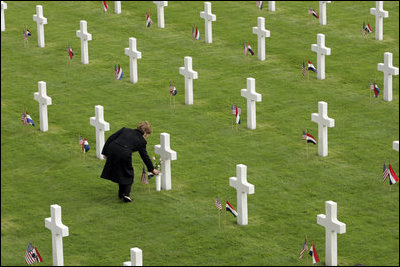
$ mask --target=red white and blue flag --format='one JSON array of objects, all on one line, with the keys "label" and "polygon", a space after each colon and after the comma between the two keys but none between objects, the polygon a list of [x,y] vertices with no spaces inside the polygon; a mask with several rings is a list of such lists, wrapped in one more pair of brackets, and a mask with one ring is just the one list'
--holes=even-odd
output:
[{"label": "red white and blue flag", "polygon": [[[232,105],[232,115],[236,115],[236,106],[234,105]],[[239,115],[241,115],[241,110],[242,109],[238,108]]]},{"label": "red white and blue flag", "polygon": [[303,132],[302,139],[307,141],[307,143],[310,143],[317,144],[317,142],[315,138],[310,134],[307,131],[307,134],[304,130]]},{"label": "red white and blue flag", "polygon": [[241,110],[239,110],[238,106],[236,106],[235,111],[236,120],[236,124],[240,124],[241,123],[240,118]]},{"label": "red white and blue flag", "polygon": [[42,262],[42,259],[36,247],[32,247],[31,243],[29,241],[28,247],[25,254],[25,259],[26,263],[30,265],[34,263],[35,262]]},{"label": "red white and blue flag", "polygon": [[195,39],[197,40],[201,40],[200,33],[198,29],[198,27],[196,27],[195,35]]},{"label": "red white and blue flag", "polygon": [[149,12],[147,12],[146,15],[146,26],[149,27],[151,26],[152,22],[151,18],[150,17]]},{"label": "red white and blue flag", "polygon": [[384,162],[383,169],[383,175],[382,179],[383,177],[383,182],[385,182],[385,181],[389,176],[389,169],[387,169],[385,164]]},{"label": "red white and blue flag", "polygon": [[74,54],[69,44],[68,45],[67,51],[70,59],[72,60],[72,59],[74,55]]},{"label": "red white and blue flag", "polygon": [[312,8],[310,7],[308,10],[308,14],[312,15],[316,18],[318,19],[319,17],[318,13]]},{"label": "red white and blue flag", "polygon": [[389,179],[390,185],[397,183],[399,179],[396,174],[392,168],[390,162],[389,164]]},{"label": "red white and blue flag", "polygon": [[31,117],[27,111],[26,114],[26,119],[28,123],[29,124],[33,126],[35,126],[35,125]]},{"label": "red white and blue flag", "polygon": [[25,41],[27,41],[28,37],[33,35],[31,33],[29,30],[30,29],[24,29],[23,32],[23,36]]},{"label": "red white and blue flag", "polygon": [[377,85],[378,84],[374,83],[374,92],[375,98],[377,98],[380,92],[380,90]]},{"label": "red white and blue flag", "polygon": [[107,12],[108,10],[108,6],[106,2],[107,1],[103,1],[104,12]]},{"label": "red white and blue flag", "polygon": [[307,241],[307,237],[306,237],[302,247],[302,249],[299,256],[299,259],[302,259],[304,252],[306,252],[308,250]]},{"label": "red white and blue flag", "polygon": [[310,60],[308,60],[308,70],[310,70],[316,73],[317,73],[317,70],[314,66]]},{"label": "red white and blue flag", "polygon": [[321,262],[320,261],[318,255],[315,248],[314,244],[312,242],[312,246],[309,252],[309,254],[312,258],[313,262],[313,264]]},{"label": "red white and blue flag", "polygon": [[237,218],[238,214],[234,207],[227,201],[226,202],[226,211],[228,211],[232,213],[235,218],[236,216]]},{"label": "red white and blue flag", "polygon": [[222,205],[218,197],[217,197],[215,201],[215,205],[220,212],[222,209]]},{"label": "red white and blue flag", "polygon": [[364,26],[364,28],[365,32],[370,33],[372,32],[372,28],[368,22],[367,25]]},{"label": "red white and blue flag", "polygon": [[22,113],[21,118],[22,123],[23,121],[23,125],[26,125],[24,126],[28,125],[27,119],[25,113]]},{"label": "red white and blue flag", "polygon": [[170,89],[169,94],[170,92],[170,96],[175,96],[177,94],[177,90],[175,86],[175,82],[174,81],[172,86],[171,82],[169,82]]},{"label": "red white and blue flag", "polygon": [[85,137],[82,143],[82,150],[85,154],[86,153],[89,151],[90,147],[88,142],[86,138]]},{"label": "red white and blue flag", "polygon": [[115,66],[115,79],[121,80],[123,76],[123,72],[121,66],[120,68],[120,63],[118,66],[118,69],[116,65]]},{"label": "red white and blue flag", "polygon": [[249,52],[250,52],[252,56],[254,55],[254,51],[252,49],[250,45],[250,43],[248,43],[247,47]]}]

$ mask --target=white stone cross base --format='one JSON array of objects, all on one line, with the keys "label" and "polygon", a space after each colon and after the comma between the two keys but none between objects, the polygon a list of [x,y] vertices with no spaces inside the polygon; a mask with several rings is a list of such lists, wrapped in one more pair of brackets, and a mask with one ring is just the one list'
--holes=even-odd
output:
[{"label": "white stone cross base", "polygon": [[114,1],[115,3],[114,7],[115,5],[115,14],[121,14],[121,1]]},{"label": "white stone cross base", "polygon": [[399,141],[393,141],[393,150],[395,150],[399,152]]},{"label": "white stone cross base", "polygon": [[136,247],[135,248],[131,248],[130,252],[131,254],[131,261],[124,262],[123,265],[124,266],[143,266],[142,250]]},{"label": "white stone cross base", "polygon": [[161,190],[171,190],[172,187],[171,182],[171,160],[175,160],[177,159],[177,155],[176,151],[172,150],[170,147],[170,135],[167,133],[161,133],[160,136],[161,141],[160,139],[161,144],[159,145],[155,145],[155,153],[159,155],[160,155],[161,161]]}]

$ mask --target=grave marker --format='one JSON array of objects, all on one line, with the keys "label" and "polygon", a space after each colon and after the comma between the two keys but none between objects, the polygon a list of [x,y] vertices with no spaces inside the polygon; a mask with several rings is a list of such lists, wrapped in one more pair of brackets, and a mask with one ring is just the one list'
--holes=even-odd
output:
[{"label": "grave marker", "polygon": [[34,99],[39,102],[39,106],[40,126],[40,130],[44,132],[48,131],[48,119],[47,106],[52,104],[52,99],[46,95],[46,82],[42,81],[38,81],[38,92],[34,92]]},{"label": "grave marker", "polygon": [[172,185],[171,184],[171,160],[175,160],[177,159],[177,155],[176,151],[172,150],[170,147],[170,135],[167,133],[161,133],[160,136],[160,140],[161,144],[159,145],[155,145],[155,153],[159,155],[160,155],[161,161],[161,190],[171,190]]},{"label": "grave marker", "polygon": [[43,17],[43,7],[40,5],[36,5],[36,13],[37,14],[33,15],[33,20],[36,21],[37,25],[38,47],[45,47],[44,29],[44,25],[47,24],[47,18]]},{"label": "grave marker", "polygon": [[142,250],[136,247],[135,248],[131,248],[130,252],[131,256],[131,261],[124,262],[123,265],[124,266],[143,266]]},{"label": "grave marker", "polygon": [[130,39],[129,37],[129,48],[125,48],[125,55],[128,55],[130,59],[129,58],[130,64],[130,82],[132,83],[136,83],[138,82],[137,63],[137,59],[141,59],[141,52],[137,51],[136,48],[136,38],[131,37]]},{"label": "grave marker", "polygon": [[77,30],[75,35],[81,39],[81,63],[84,64],[89,64],[88,42],[92,40],[92,35],[87,32],[87,23],[85,20],[81,20],[80,23],[80,30]]},{"label": "grave marker", "polygon": [[168,1],[153,1],[153,3],[157,5],[157,11],[158,27],[161,28],[165,28],[164,15],[164,7],[167,6],[168,6]]},{"label": "grave marker", "polygon": [[5,15],[4,10],[8,9],[7,8],[7,3],[2,1],[1,2],[1,30],[2,32],[5,31]]},{"label": "grave marker", "polygon": [[375,26],[375,39],[378,40],[383,40],[383,18],[387,18],[390,16],[389,15],[388,11],[383,10],[383,1],[376,1],[376,8],[370,8],[370,14],[374,15],[376,16],[375,21],[376,21]]},{"label": "grave marker", "polygon": [[386,101],[392,101],[392,86],[393,88],[392,79],[392,75],[399,75],[399,70],[397,67],[393,67],[393,57],[392,53],[386,52],[384,54],[384,63],[378,63],[378,71],[382,71],[384,74],[384,88],[383,99]]},{"label": "grave marker", "polygon": [[317,34],[317,44],[312,44],[311,47],[312,51],[316,52],[317,54],[317,77],[320,81],[321,80],[325,79],[325,55],[330,55],[331,53],[331,49],[326,47],[325,44],[325,35],[323,34]]},{"label": "grave marker", "polygon": [[193,103],[193,79],[198,79],[198,73],[192,69],[192,58],[187,56],[184,59],[184,67],[180,67],[179,69],[179,73],[185,77],[185,104],[188,105],[192,105]]},{"label": "grave marker", "polygon": [[328,117],[327,114],[327,103],[323,101],[319,101],[318,104],[318,113],[312,113],[311,116],[312,121],[318,123],[318,154],[323,157],[327,156],[328,154],[328,127],[334,127],[335,120]]},{"label": "grave marker", "polygon": [[241,89],[241,96],[245,97],[247,100],[247,128],[252,130],[256,129],[256,102],[260,102],[262,99],[262,95],[258,93],[255,92],[255,79],[253,78],[247,78],[247,89]]},{"label": "grave marker", "polygon": [[205,42],[208,43],[212,43],[212,22],[215,21],[216,21],[216,15],[212,14],[211,11],[211,3],[209,2],[204,2],[204,11],[201,11],[199,16],[205,20]]},{"label": "grave marker", "polygon": [[257,27],[253,27],[253,34],[257,34],[258,36],[258,60],[264,61],[265,59],[265,39],[266,37],[270,37],[270,31],[266,30],[265,27],[265,18],[263,17],[258,17],[258,25]]},{"label": "grave marker", "polygon": [[110,130],[109,123],[104,121],[104,119],[103,106],[99,105],[95,105],[95,117],[90,117],[90,124],[96,128],[96,150],[97,158],[102,159],[103,159],[102,152],[104,146],[105,140],[104,134],[105,132]]}]

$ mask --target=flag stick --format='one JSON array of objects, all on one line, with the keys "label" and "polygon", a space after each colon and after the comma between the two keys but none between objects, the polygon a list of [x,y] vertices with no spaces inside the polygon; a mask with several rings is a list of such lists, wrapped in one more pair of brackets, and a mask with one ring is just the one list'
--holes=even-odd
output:
[{"label": "flag stick", "polygon": [[[306,136],[306,140],[307,154],[307,160],[309,158],[308,153],[309,155],[308,150],[309,152],[308,145],[307,138]],[[308,133],[308,129],[306,129],[306,135]]]},{"label": "flag stick", "polygon": [[218,215],[219,219],[219,229],[221,229],[221,211],[218,211],[219,217]]},{"label": "flag stick", "polygon": [[175,113],[175,95],[173,98],[174,110]]}]

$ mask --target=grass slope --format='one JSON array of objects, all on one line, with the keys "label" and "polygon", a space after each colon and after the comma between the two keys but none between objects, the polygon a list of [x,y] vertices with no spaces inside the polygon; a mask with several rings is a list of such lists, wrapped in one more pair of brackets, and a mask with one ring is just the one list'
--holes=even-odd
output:
[{"label": "grass slope", "polygon": [[[382,164],[389,161],[399,174],[399,153],[392,150],[392,141],[399,139],[399,76],[393,77],[393,102],[369,97],[369,80],[376,80],[383,93],[383,74],[377,71],[377,63],[383,62],[383,52],[393,52],[393,66],[399,66],[399,2],[385,1],[384,9],[391,15],[384,20],[384,41],[375,41],[372,33],[364,40],[361,33],[363,19],[375,28],[374,17],[368,13],[374,2],[333,2],[327,6],[328,24],[324,26],[307,14],[308,6],[318,9],[318,2],[276,2],[276,13],[258,9],[253,2],[213,2],[212,9],[218,20],[213,23],[213,44],[204,44],[204,22],[198,15],[204,8],[203,2],[170,2],[165,9],[165,29],[157,28],[156,6],[151,2],[122,2],[122,15],[114,15],[111,1],[108,15],[104,15],[100,1],[80,2],[9,2],[5,13],[6,31],[1,34],[1,265],[25,265],[24,253],[29,241],[37,246],[44,260],[43,265],[52,265],[51,234],[44,226],[44,218],[50,217],[50,204],[62,205],[62,222],[69,227],[70,236],[64,238],[64,261],[66,265],[118,265],[129,259],[129,249],[136,246],[143,249],[144,265],[303,265],[312,263],[309,259],[297,261],[305,235],[315,243],[322,263],[325,259],[325,229],[315,223],[317,214],[325,213],[325,200],[338,202],[338,219],[347,225],[347,233],[338,236],[338,264],[399,265],[399,189],[397,183],[391,190],[381,182]],[[171,148],[177,151],[177,160],[172,162],[172,191],[156,193],[153,180],[148,187],[140,183],[141,159],[135,154],[133,160],[136,178],[132,189],[134,203],[124,204],[117,199],[117,185],[99,178],[104,162],[97,159],[95,151],[95,129],[88,123],[96,105],[103,105],[105,117],[111,128],[106,137],[122,127],[135,127],[139,121],[149,120],[155,132],[148,140],[148,152],[152,156],[161,131],[171,134]],[[248,195],[249,225],[241,228],[230,214],[221,217],[222,228],[218,227],[218,214],[213,203],[217,196],[236,205],[236,193],[229,185],[228,178],[236,175],[236,163],[248,165],[248,181],[255,185],[255,195]],[[328,102],[328,116],[335,119],[335,127],[329,130],[329,156],[323,159],[317,155],[317,147],[309,145],[309,154],[300,133],[307,128],[317,138],[317,125],[311,121],[311,113],[319,111],[317,101]],[[333,50],[326,58],[326,79],[320,82],[312,73],[308,79],[301,76],[301,61],[310,58],[316,67],[316,54],[311,51],[311,44],[316,42],[317,33],[326,34],[326,46]],[[261,62],[255,57],[243,57],[242,44],[247,40],[257,52],[257,36],[251,33],[259,15],[266,17],[266,28],[272,32],[266,42],[266,61]],[[256,91],[262,94],[262,102],[257,103],[257,130],[246,129],[246,103],[239,90],[246,87],[246,77],[256,78]],[[46,81],[48,94],[54,102],[49,108],[49,132],[39,132],[38,103],[32,99],[39,81]],[[184,106],[184,80],[177,70],[184,64],[183,56],[190,56],[200,79],[194,81],[194,106]],[[138,61],[139,83],[129,83],[129,58],[123,54],[130,37],[135,37],[143,58]],[[88,31],[94,38],[89,43],[90,65],[80,65],[80,42],[75,33],[83,19],[88,21]],[[37,48],[36,24],[32,20],[36,4],[42,4],[49,24],[45,25],[46,48]],[[243,110],[241,126],[232,129],[231,103],[239,105]],[[168,80],[175,80],[178,91],[175,110],[169,103]],[[38,126],[24,128],[19,119],[25,106]],[[78,133],[87,137],[92,148],[85,158],[78,144]],[[28,25],[33,33],[28,48],[24,48],[22,34],[23,25]],[[115,81],[113,71],[115,63],[120,63],[124,71],[123,81]],[[202,41],[191,41],[191,25],[199,25]],[[71,43],[75,56],[71,65],[67,65],[66,41]],[[154,24],[149,28],[145,27],[145,11],[150,11]]]}]

